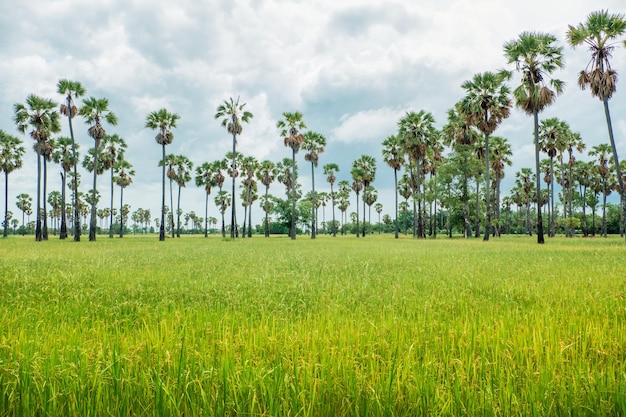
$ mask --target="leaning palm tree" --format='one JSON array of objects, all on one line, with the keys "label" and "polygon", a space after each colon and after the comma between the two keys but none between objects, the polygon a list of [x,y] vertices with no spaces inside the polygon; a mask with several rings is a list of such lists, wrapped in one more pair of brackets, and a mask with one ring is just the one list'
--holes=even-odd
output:
[{"label": "leaning palm tree", "polygon": [[25,150],[21,145],[22,141],[18,138],[8,134],[1,130],[0,131],[0,171],[4,172],[5,176],[5,211],[3,237],[7,238],[8,234],[9,219],[8,200],[8,177],[11,172],[22,167]]},{"label": "leaning palm tree", "polygon": [[271,200],[269,194],[269,188],[271,184],[276,178],[278,174],[278,170],[275,163],[269,160],[265,160],[260,163],[256,176],[260,179],[261,183],[265,186],[265,194],[261,204],[265,212],[264,229],[264,233],[265,237],[270,237],[269,222],[269,210],[265,210],[266,206],[268,209],[271,205]]},{"label": "leaning palm tree", "polygon": [[[515,103],[527,114],[533,116],[534,122],[535,164],[536,195],[541,196],[540,188],[541,184],[540,166],[539,125],[538,114],[554,102],[556,95],[562,93],[564,85],[562,81],[551,77],[552,72],[564,66],[562,47],[556,45],[557,38],[549,33],[523,32],[518,38],[504,44],[504,52],[509,64],[514,64],[515,70],[521,72],[521,83],[514,91]],[[537,240],[539,244],[544,244],[543,223],[541,204],[537,204]]]},{"label": "leaning palm tree", "polygon": [[76,151],[78,145],[74,143],[71,138],[65,137],[61,137],[57,139],[55,149],[52,154],[52,160],[56,163],[60,164],[62,169],[61,174],[62,189],[61,194],[61,216],[60,239],[64,239],[67,238],[67,227],[66,204],[66,197],[65,192],[68,173],[73,169],[79,160],[74,159],[74,155],[78,155]]},{"label": "leaning palm tree", "polygon": [[293,183],[291,189],[291,219],[290,236],[292,240],[296,240],[296,211],[295,207],[296,201],[296,186],[295,182],[296,176],[296,165],[295,156],[304,141],[304,136],[300,131],[307,127],[303,119],[303,115],[297,111],[293,113],[285,112],[282,114],[285,119],[277,121],[277,128],[280,129],[280,134],[284,139],[284,145],[292,149],[292,176],[291,176]]},{"label": "leaning palm tree", "polygon": [[617,72],[611,68],[610,59],[617,39],[626,33],[626,21],[623,14],[611,14],[607,11],[603,10],[590,13],[586,21],[575,26],[570,25],[567,34],[567,41],[573,48],[585,43],[591,52],[591,58],[586,68],[579,73],[578,84],[583,89],[589,87],[593,97],[597,97],[603,102],[610,141],[620,193],[621,209],[626,210],[624,203],[625,195],[625,187],[618,156],[612,125],[608,101],[616,90]]},{"label": "leaning palm tree", "polygon": [[[56,105],[52,100],[42,98],[35,95],[29,95],[26,100],[25,104],[18,103],[14,105],[14,121],[18,130],[22,133],[26,133],[28,129],[33,129],[28,133],[35,142],[34,146],[37,156],[37,174],[36,223],[35,236],[37,241],[46,240],[47,238],[46,222],[45,215],[43,217],[44,227],[42,232],[41,193],[41,161],[50,145],[51,135],[57,133],[61,130],[59,113],[55,111]],[[45,206],[45,195],[44,197],[44,208]]]},{"label": "leaning palm tree", "polygon": [[317,218],[316,220],[315,181],[314,169],[318,164],[319,154],[323,152],[326,145],[326,139],[322,134],[308,130],[304,135],[304,140],[301,147],[307,152],[305,155],[305,160],[311,162],[312,193],[311,194],[312,202],[311,238],[314,239],[316,236],[316,230]]},{"label": "leaning palm tree", "polygon": [[[114,164],[113,168],[115,175],[113,178],[114,182],[120,187],[120,213],[122,212],[124,207],[123,200],[123,193],[124,189],[132,183],[136,172],[132,169],[132,165],[124,159],[120,159]],[[120,216],[120,226],[119,237],[123,238],[124,227],[123,220],[123,216]],[[111,216],[113,213],[113,209],[111,209]]]},{"label": "leaning palm tree", "polygon": [[404,153],[401,143],[396,135],[389,135],[382,143],[383,147],[382,153],[384,161],[394,170],[395,209],[395,238],[399,239],[398,211],[398,180],[397,176],[398,170],[405,164]]},{"label": "leaning palm tree", "polygon": [[127,147],[126,143],[123,138],[116,134],[112,135],[106,135],[102,141],[102,151],[100,157],[102,158],[103,168],[110,170],[110,185],[111,189],[110,198],[110,211],[109,234],[109,238],[113,238],[113,214],[112,214],[114,199],[114,176],[115,170],[114,168],[116,163],[124,158],[124,153]]},{"label": "leaning palm tree", "polygon": [[[78,113],[85,119],[87,124],[91,125],[88,130],[88,134],[94,139],[94,167],[98,166],[99,145],[101,140],[107,135],[102,123],[104,121],[113,126],[117,125],[117,117],[113,112],[109,110],[109,104],[106,98],[97,99],[92,96],[88,99],[83,100],[82,106]],[[93,185],[92,192],[94,197],[92,202],[89,235],[89,241],[96,241],[97,217],[97,211],[95,195],[97,191],[96,183],[97,179],[97,169],[93,170]]]},{"label": "leaning palm tree", "polygon": [[[77,171],[78,157],[77,152],[78,146],[75,140],[73,129],[72,119],[78,114],[78,109],[73,100],[85,95],[86,91],[80,82],[61,79],[57,84],[57,92],[65,96],[65,102],[60,107],[60,114],[67,116],[72,144],[72,154],[74,178],[78,177]],[[80,216],[78,200],[78,188],[73,188],[73,198],[74,214],[73,218],[74,236],[74,241],[80,241],[80,236],[81,232],[80,225]]]},{"label": "leaning palm tree", "polygon": [[330,197],[331,197],[333,226],[332,229],[333,237],[336,237],[337,228],[337,224],[335,218],[335,214],[336,196],[333,187],[336,180],[336,174],[339,170],[339,166],[335,163],[328,163],[323,166],[323,174],[326,175],[327,182],[330,184],[331,190]]},{"label": "leaning palm tree", "polygon": [[205,232],[203,236],[208,237],[208,206],[209,196],[211,192],[213,186],[215,185],[214,180],[215,171],[213,169],[213,163],[205,162],[197,167],[195,171],[196,173],[195,182],[198,187],[203,187],[205,191],[205,224],[204,228]]},{"label": "leaning palm tree", "polygon": [[505,73],[485,72],[481,74],[475,74],[472,80],[466,81],[461,85],[467,94],[461,103],[463,113],[471,124],[475,126],[484,134],[485,144],[484,154],[485,172],[485,182],[486,212],[484,240],[488,241],[491,230],[490,182],[491,182],[489,170],[490,166],[489,157],[489,137],[503,120],[509,116],[511,107],[510,90],[504,83],[506,77]]},{"label": "leaning palm tree", "polygon": [[164,108],[151,112],[147,117],[145,127],[158,131],[155,139],[158,144],[162,146],[162,159],[161,163],[162,169],[162,189],[161,214],[159,241],[165,241],[165,175],[166,157],[165,146],[172,143],[174,136],[171,129],[176,128],[176,122],[181,118],[178,114],[170,112]]},{"label": "leaning palm tree", "polygon": [[[224,103],[219,106],[215,115],[215,119],[222,119],[221,125],[226,128],[228,132],[232,134],[232,161],[231,168],[233,171],[237,169],[236,164],[236,150],[237,136],[242,133],[242,123],[248,123],[253,117],[252,113],[244,110],[247,103],[239,104],[239,97],[235,101],[231,96],[229,100],[225,100]],[[230,229],[231,238],[235,238],[236,234],[236,212],[235,197],[236,193],[235,182],[235,176],[232,176],[232,182],[231,207],[232,211],[231,216],[231,231]]]}]

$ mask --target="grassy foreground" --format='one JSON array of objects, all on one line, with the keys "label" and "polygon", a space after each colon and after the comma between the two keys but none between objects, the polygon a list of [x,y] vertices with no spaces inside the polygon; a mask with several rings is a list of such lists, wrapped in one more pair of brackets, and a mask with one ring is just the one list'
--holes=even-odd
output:
[{"label": "grassy foreground", "polygon": [[0,415],[72,416],[129,415],[406,416],[431,415],[626,415],[626,245],[621,239],[550,239],[540,247],[532,237],[506,237],[488,242],[439,239],[422,241],[372,236],[289,240],[277,237],[227,241],[218,238],[186,237],[159,242],[155,236],[114,239],[99,236],[97,242],[37,241],[17,236],[0,241]]}]

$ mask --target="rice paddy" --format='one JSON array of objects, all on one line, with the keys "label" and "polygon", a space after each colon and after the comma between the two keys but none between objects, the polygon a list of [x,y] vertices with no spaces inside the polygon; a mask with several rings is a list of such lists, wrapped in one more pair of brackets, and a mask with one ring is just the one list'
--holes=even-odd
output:
[{"label": "rice paddy", "polygon": [[433,240],[395,239],[391,236],[298,238],[296,242],[281,237],[230,240],[186,236],[160,243],[156,237],[99,238],[96,242],[49,241],[36,243],[32,238],[13,237],[0,241],[0,416],[40,415],[44,416],[155,415],[257,416],[576,415],[626,415],[626,245],[622,239],[550,239],[540,247],[532,237],[509,236],[487,242],[444,238]]}]

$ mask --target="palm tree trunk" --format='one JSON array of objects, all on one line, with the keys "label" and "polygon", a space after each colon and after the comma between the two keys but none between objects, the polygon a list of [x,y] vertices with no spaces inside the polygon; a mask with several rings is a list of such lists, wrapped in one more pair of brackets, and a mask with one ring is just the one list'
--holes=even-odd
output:
[{"label": "palm tree trunk", "polygon": [[360,237],[359,218],[359,192],[356,192],[356,210],[357,208],[356,217],[356,237],[358,238]]},{"label": "palm tree trunk", "polygon": [[171,237],[174,238],[175,236],[175,226],[174,215],[173,194],[173,188],[172,190],[173,182],[171,178],[169,179],[170,191],[170,204],[171,210],[170,208],[171,229]]},{"label": "palm tree trunk", "polygon": [[540,158],[539,133],[539,129],[538,114],[536,108],[533,113],[534,119],[534,130],[535,152],[536,185],[537,201],[537,244],[543,244],[544,242],[543,221],[542,217],[541,200],[541,195]]},{"label": "palm tree trunk", "polygon": [[[269,229],[269,215],[268,211],[265,211],[265,237],[269,237],[270,236]],[[268,199],[269,189],[269,185],[266,185],[265,198],[266,203]]]},{"label": "palm tree trunk", "polygon": [[[486,207],[485,232],[483,240],[488,242],[491,231],[491,215],[490,196],[491,192],[490,188],[490,176],[489,153],[489,135],[485,133],[485,189],[486,197],[485,195]],[[485,111],[485,121],[488,122],[487,113]]]},{"label": "palm tree trunk", "polygon": [[236,220],[236,194],[235,181],[236,157],[236,127],[237,125],[234,113],[232,117],[233,132],[231,172],[232,172],[232,187],[231,210],[231,224],[230,237],[235,238],[238,234]]},{"label": "palm tree trunk", "polygon": [[73,165],[73,169],[75,185],[73,188],[74,216],[73,224],[74,232],[74,241],[79,242],[81,233],[80,226],[80,216],[78,200],[78,187],[77,164],[76,146],[74,136],[72,120],[71,113],[71,102],[69,96],[67,99],[67,107],[70,111],[69,110],[68,118],[70,134],[72,141]]},{"label": "palm tree trunk", "polygon": [[111,212],[110,217],[109,234],[109,238],[113,238],[113,216],[114,194],[114,183],[113,179],[114,171],[112,166],[111,168],[110,178],[111,184],[111,191],[110,202]]},{"label": "palm tree trunk", "polygon": [[[365,209],[366,203],[364,197],[363,199],[363,214],[362,233],[362,237],[365,237],[366,233],[365,234],[366,222],[366,213]],[[366,194],[362,195],[365,196],[365,195]],[[364,189],[365,191],[365,186]],[[358,231],[357,232],[358,234]]]},{"label": "palm tree trunk", "polygon": [[206,194],[205,201],[205,225],[204,236],[205,238],[208,237],[208,205],[209,193],[204,193]]},{"label": "palm tree trunk", "polygon": [[556,218],[554,210],[554,168],[553,161],[554,157],[550,156],[550,170],[551,182],[550,187],[551,185],[550,196],[550,209],[551,213],[550,218],[550,223],[549,236],[555,237],[555,218]]},{"label": "palm tree trunk", "polygon": [[290,187],[292,203],[291,206],[291,215],[290,236],[292,240],[296,240],[296,226],[295,201],[296,195],[295,188],[296,184],[295,157],[295,149],[292,148],[292,176],[291,187]]},{"label": "palm tree trunk", "polygon": [[96,241],[97,217],[96,207],[97,209],[96,196],[97,173],[98,167],[98,157],[99,139],[96,139],[94,148],[93,171],[93,180],[92,197],[91,216],[90,220],[89,241]]},{"label": "palm tree trunk", "polygon": [[166,154],[165,149],[165,144],[163,144],[162,147],[162,198],[161,215],[161,219],[159,237],[160,242],[165,240],[165,158]]},{"label": "palm tree trunk", "polygon": [[252,204],[250,200],[249,199],[248,206],[248,238],[250,238],[252,237],[251,226],[251,212]]},{"label": "palm tree trunk", "polygon": [[176,237],[179,238],[180,238],[180,206],[181,192],[181,188],[183,188],[179,185],[178,189],[177,206],[177,218]]},{"label": "palm tree trunk", "polygon": [[332,218],[333,222],[332,227],[333,237],[336,237],[336,231],[335,212],[335,195],[333,189],[333,184],[332,182],[330,183],[331,189],[331,193],[332,213]]},{"label": "palm tree trunk", "polygon": [[602,228],[601,235],[606,238],[607,237],[607,233],[606,212],[606,204],[607,196],[606,191],[606,187],[605,185],[603,192],[603,199],[602,220]]},{"label": "palm tree trunk", "polygon": [[[607,96],[603,96],[602,99],[604,106],[605,114],[609,135],[615,166],[619,187],[620,197],[621,217],[623,217],[623,214],[626,209],[626,205],[624,200],[625,192],[625,188],[618,156],[613,131],[609,107],[608,100]],[[621,223],[620,225],[620,232],[621,230]]]},{"label": "palm tree trunk", "polygon": [[43,155],[43,195],[42,193],[43,201],[43,209],[42,240],[48,240],[48,234],[47,219],[48,215],[47,210],[47,157]]},{"label": "palm tree trunk", "polygon": [[5,210],[4,223],[3,236],[4,238],[8,237],[8,172],[5,171]]},{"label": "palm tree trunk", "polygon": [[124,188],[122,187],[120,187],[120,228],[119,237],[122,238],[123,238],[124,227],[123,222],[123,192]]},{"label": "palm tree trunk", "polygon": [[66,208],[66,180],[67,172],[62,170],[61,175],[62,184],[61,197],[61,218],[60,239],[62,240],[67,238],[67,231]]},{"label": "palm tree trunk", "polygon": [[479,190],[480,182],[478,176],[476,179],[476,203],[475,220],[475,224],[474,237],[477,238],[480,236],[480,224],[479,211],[480,207],[479,194]]}]

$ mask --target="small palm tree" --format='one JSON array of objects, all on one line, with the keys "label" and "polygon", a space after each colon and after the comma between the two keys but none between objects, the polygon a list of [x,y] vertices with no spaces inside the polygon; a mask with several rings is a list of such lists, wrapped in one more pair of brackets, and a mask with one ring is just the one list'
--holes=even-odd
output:
[{"label": "small palm tree", "polygon": [[[237,136],[242,133],[242,123],[248,123],[253,117],[252,113],[244,110],[246,103],[239,104],[239,97],[235,101],[231,96],[229,100],[225,100],[217,109],[214,119],[222,119],[221,125],[226,128],[228,132],[232,134],[232,160],[231,169],[236,171],[236,150]],[[237,225],[236,216],[236,212],[235,197],[236,193],[235,184],[235,176],[232,176],[232,182],[231,207],[232,211],[231,216],[231,231],[230,229],[231,238],[235,238]]]},{"label": "small palm tree", "polygon": [[269,194],[269,188],[271,184],[276,178],[278,174],[278,170],[275,163],[269,160],[265,160],[260,163],[256,176],[260,179],[261,183],[265,186],[265,194],[261,204],[265,212],[264,229],[264,233],[265,237],[270,237],[269,222],[269,214],[270,210],[265,208],[271,206],[271,200]]},{"label": "small palm tree", "polygon": [[222,228],[221,226],[222,234],[223,239],[226,237],[225,226],[225,218],[224,214],[228,207],[231,201],[231,197],[227,191],[220,190],[217,194],[214,199],[216,205],[221,214],[222,222]]},{"label": "small palm tree", "polygon": [[326,145],[326,138],[318,132],[308,131],[304,135],[304,140],[301,147],[307,152],[305,155],[305,161],[311,162],[311,167],[312,189],[311,195],[312,201],[311,238],[315,240],[316,234],[316,226],[317,222],[315,209],[316,205],[315,196],[315,173],[314,169],[318,164],[319,154],[323,152]]},{"label": "small palm tree", "polygon": [[[374,157],[367,155],[363,155],[353,162],[353,167],[357,167],[360,168],[362,185],[366,191],[375,178],[376,168],[376,161]],[[365,207],[366,203],[365,194],[364,192],[363,199],[363,212],[362,235],[364,238],[365,234],[365,228],[366,224],[365,215]]]},{"label": "small palm tree", "polygon": [[382,142],[383,148],[382,154],[384,160],[394,171],[395,208],[395,238],[399,239],[398,211],[398,179],[397,175],[398,171],[405,164],[403,149],[401,143],[396,135],[390,135]]},{"label": "small palm tree", "polygon": [[185,184],[191,180],[191,172],[193,167],[193,163],[186,156],[182,155],[177,155],[175,158],[175,172],[174,179],[178,186],[177,211],[177,217],[176,236],[180,239],[180,217],[181,211],[180,207],[181,195],[181,189],[187,185]]},{"label": "small palm tree", "polygon": [[113,216],[112,214],[114,198],[114,182],[115,166],[118,161],[123,160],[125,151],[127,147],[126,143],[123,138],[116,134],[112,135],[106,135],[103,139],[101,156],[103,164],[103,169],[110,169],[110,185],[111,189],[110,202],[110,207],[109,238],[113,238]]},{"label": "small palm tree", "polygon": [[195,184],[199,187],[203,187],[205,191],[205,231],[204,236],[208,238],[208,204],[209,196],[211,192],[213,186],[215,185],[214,180],[215,172],[213,168],[213,164],[206,162],[196,168]]},{"label": "small palm tree", "polygon": [[165,146],[172,143],[174,136],[171,129],[176,128],[177,121],[181,118],[177,113],[171,113],[163,107],[162,109],[152,112],[147,116],[146,123],[146,127],[158,131],[157,135],[155,137],[156,142],[162,146],[162,158],[161,162],[162,170],[162,189],[161,216],[159,238],[160,241],[165,241],[165,175],[166,157]]},{"label": "small palm tree", "polygon": [[616,40],[626,32],[626,21],[623,14],[612,14],[607,11],[603,10],[590,13],[586,21],[575,26],[570,25],[567,34],[567,41],[573,48],[585,43],[591,52],[591,58],[586,68],[579,73],[578,84],[583,89],[590,88],[592,96],[599,98],[604,104],[605,115],[620,193],[621,206],[626,210],[624,203],[625,193],[625,187],[614,137],[608,101],[616,90],[617,72],[611,68],[610,61]]},{"label": "small palm tree", "polygon": [[277,128],[280,129],[280,134],[284,139],[284,145],[292,149],[292,179],[293,183],[291,189],[291,219],[290,236],[292,240],[296,240],[296,211],[295,207],[296,201],[296,187],[295,182],[296,178],[296,165],[295,156],[304,141],[304,136],[300,131],[307,127],[303,120],[303,115],[297,111],[293,113],[285,112],[283,114],[284,119],[277,122]]},{"label": "small palm tree", "polygon": [[[132,165],[127,161],[123,159],[120,159],[114,164],[113,169],[115,173],[113,180],[120,188],[120,212],[122,212],[124,207],[123,200],[123,193],[124,189],[132,183],[136,172],[132,169]],[[120,216],[120,231],[119,237],[123,238],[124,227],[123,220],[123,216]],[[111,219],[113,218],[114,212],[111,208]],[[147,215],[149,220],[150,214],[148,211]]]},{"label": "small palm tree", "polygon": [[326,175],[327,182],[330,184],[331,190],[330,194],[332,207],[332,229],[333,237],[336,237],[337,228],[337,224],[335,218],[335,214],[336,196],[334,191],[333,186],[336,180],[336,174],[339,170],[339,166],[335,163],[329,163],[324,165],[323,170],[323,174]]},{"label": "small palm tree", "polygon": [[8,177],[10,173],[22,167],[25,150],[21,145],[22,141],[18,138],[10,135],[1,130],[0,131],[0,171],[4,172],[5,176],[5,212],[3,236],[5,239],[8,235],[9,218],[8,201]]},{"label": "small palm tree", "polygon": [[[564,66],[562,47],[556,45],[557,38],[550,34],[533,32],[523,32],[517,39],[505,43],[504,50],[508,63],[515,65],[515,70],[521,72],[521,83],[513,92],[516,104],[527,114],[533,116],[534,122],[535,166],[536,195],[540,197],[541,191],[539,128],[538,114],[554,102],[556,95],[562,93],[564,85],[562,81],[551,77],[552,72]],[[544,244],[543,223],[541,204],[537,204],[537,240],[539,244]]]},{"label": "small palm tree", "polygon": [[383,208],[383,207],[382,203],[376,203],[375,205],[375,209],[378,215],[378,228],[379,236],[381,233],[381,215]]},{"label": "small palm tree", "polygon": [[[88,134],[94,139],[93,166],[98,167],[99,146],[102,139],[107,135],[102,123],[104,121],[113,126],[117,125],[118,118],[113,112],[109,110],[109,104],[106,98],[97,99],[91,96],[90,98],[83,100],[82,106],[78,113],[85,119],[87,124],[91,125],[88,130]],[[92,191],[93,195],[91,211],[90,227],[89,232],[89,241],[96,241],[97,219],[97,211],[95,195],[97,191],[96,185],[98,170],[94,168],[93,173],[93,186]]]},{"label": "small palm tree", "polygon": [[67,239],[66,201],[65,188],[66,190],[67,175],[72,170],[79,160],[74,159],[74,155],[78,156],[77,150],[78,146],[77,144],[73,143],[72,139],[67,137],[61,137],[57,139],[55,149],[52,154],[52,160],[56,163],[60,164],[62,169],[61,174],[62,189],[61,194],[61,216],[60,239]]},{"label": "small palm tree", "polygon": [[[65,96],[65,102],[60,107],[60,113],[68,118],[68,121],[72,146],[72,160],[74,161],[73,168],[74,178],[78,178],[77,167],[79,157],[77,153],[78,145],[75,140],[73,129],[72,119],[78,114],[78,109],[73,99],[78,99],[86,94],[86,91],[80,82],[61,79],[57,84],[57,92]],[[78,200],[78,190],[76,186],[73,190],[74,220],[74,240],[79,242],[81,233],[80,224],[80,216]]]}]

